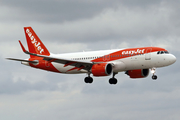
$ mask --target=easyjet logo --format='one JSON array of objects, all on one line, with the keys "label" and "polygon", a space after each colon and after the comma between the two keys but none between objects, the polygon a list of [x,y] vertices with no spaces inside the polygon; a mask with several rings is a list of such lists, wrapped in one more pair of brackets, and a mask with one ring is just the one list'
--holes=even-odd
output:
[{"label": "easyjet logo", "polygon": [[143,54],[145,50],[146,49],[139,50],[141,49],[136,49],[138,50],[132,50],[126,51],[122,51],[122,54]]},{"label": "easyjet logo", "polygon": [[41,43],[37,41],[30,31],[31,30],[27,29],[26,32],[31,40],[32,43],[32,45],[33,43],[36,48],[40,53],[41,55],[42,53],[43,51],[44,53],[44,49],[42,49],[42,47],[40,45]]}]

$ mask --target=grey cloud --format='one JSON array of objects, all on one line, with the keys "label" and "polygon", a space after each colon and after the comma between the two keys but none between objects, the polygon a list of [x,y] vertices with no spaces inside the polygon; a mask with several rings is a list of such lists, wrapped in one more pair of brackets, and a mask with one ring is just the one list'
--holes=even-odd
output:
[{"label": "grey cloud", "polygon": [[[152,38],[156,40],[163,39],[165,39],[170,36],[179,36],[179,26],[176,25],[178,24],[173,23],[174,19],[178,19],[176,18],[172,18],[171,16],[172,14],[178,12],[172,7],[168,8],[168,6],[164,5],[160,6],[151,7],[146,9],[139,8],[141,9],[131,8],[131,10],[129,10],[129,8],[122,6],[115,10],[113,9],[109,9],[95,17],[90,19],[81,20],[72,22],[66,22],[62,24],[57,24],[49,26],[43,26],[49,29],[43,30],[43,35],[46,40],[51,39],[52,41],[67,42],[65,41],[72,42],[81,42],[91,44],[92,41],[111,42],[116,42],[123,41],[130,42],[133,44],[137,42],[138,41],[139,42],[146,41],[146,43],[150,41],[152,41],[148,38]],[[39,31],[42,31],[43,27],[39,26]]]},{"label": "grey cloud", "polygon": [[97,15],[103,11],[105,9],[112,8],[116,9],[119,5],[123,5],[129,7],[136,7],[149,6],[153,5],[160,4],[162,0],[151,1],[151,2],[147,0],[137,0],[133,1],[127,0],[128,1],[120,0],[116,0],[112,2],[111,0],[102,0],[98,1],[92,0],[93,1],[73,0],[63,0],[59,1],[55,0],[50,1],[46,0],[45,1],[37,0],[25,1],[21,0],[13,1],[7,1],[3,0],[5,1],[1,1],[1,5],[4,6],[11,6],[13,9],[9,15],[10,16],[18,15],[18,17],[13,17],[12,21],[16,20],[25,21],[35,21],[49,23],[55,22],[56,23],[67,21],[70,21],[82,19],[87,19]]},{"label": "grey cloud", "polygon": [[[175,2],[170,3],[170,5],[168,1],[149,1],[143,2],[142,0],[130,1],[114,1],[116,2],[108,1],[101,2],[95,1],[65,1],[29,1],[27,2],[19,0],[20,1],[14,2],[3,1],[2,4],[6,6],[15,6],[16,9],[19,9],[17,14],[19,14],[17,20],[13,18],[11,20],[20,22],[22,16],[22,22],[29,25],[28,21],[32,22],[31,25],[43,41],[54,41],[62,43],[76,43],[81,42],[89,44],[93,41],[99,41],[100,44],[106,43],[115,44],[113,43],[120,44],[124,41],[134,44],[138,42],[141,43],[146,40],[144,44],[148,43],[148,47],[152,40],[148,38],[152,38],[156,41],[160,39],[164,39],[170,36],[179,36],[179,25],[177,15],[178,7],[173,7],[176,5]],[[48,8],[53,8],[48,6],[53,6],[54,9],[65,9],[61,11],[68,12],[61,15],[65,18],[59,17],[61,10],[56,10],[48,11]],[[73,16],[68,10],[75,9],[76,5],[82,7],[81,11],[76,10],[72,10]],[[93,15],[86,13],[86,3],[89,8]],[[81,15],[80,16],[76,15],[74,16],[75,13],[84,14],[88,16],[88,17]],[[44,21],[51,21],[50,24],[44,24],[43,25]],[[18,29],[18,31],[22,31],[21,33],[24,38],[23,28],[22,30]],[[30,18],[26,23],[25,20],[28,15]],[[56,21],[54,25],[54,20],[63,21],[65,20],[65,22],[57,22]],[[142,4],[148,5],[149,6],[144,8]],[[73,17],[71,20],[65,15]],[[35,24],[33,21],[35,21],[42,24]],[[13,30],[10,34],[14,34]],[[30,5],[30,2],[33,4],[35,5]],[[58,7],[62,5],[64,7]],[[91,6],[95,5],[94,8]],[[72,5],[72,7],[67,6]],[[17,3],[21,2],[21,4]],[[11,35],[10,37],[15,35]]]},{"label": "grey cloud", "polygon": [[11,77],[10,72],[8,76],[9,77],[3,77],[1,72],[1,77],[4,79],[1,79],[0,84],[0,94],[19,94],[29,91],[33,90],[38,91],[54,91],[58,89],[59,89],[57,85],[57,83],[53,82],[44,82],[30,83],[27,81],[19,80],[16,82],[15,83],[12,79],[12,75]]},{"label": "grey cloud", "polygon": [[[49,92],[52,91],[63,92],[65,93],[71,91],[75,89],[79,89],[80,86],[84,85],[84,77],[86,76],[85,73],[82,77],[78,77],[78,75],[75,77],[71,75],[70,76],[58,73],[49,72],[42,70],[29,67],[23,65],[18,62],[10,61],[4,58],[1,58],[1,70],[0,74],[1,78],[0,83],[0,95],[7,94],[20,94],[25,93],[29,91],[45,91]],[[79,83],[78,88],[77,85],[76,87],[77,83]]]},{"label": "grey cloud", "polygon": [[54,22],[57,23],[67,21],[77,20],[78,19],[89,18],[99,13],[105,8],[111,6],[112,2],[103,2],[101,3],[93,1],[92,2],[75,0],[74,1],[70,0],[66,0],[56,1],[57,0],[51,1],[43,1],[39,0],[35,1],[25,1],[20,0],[16,1],[3,1],[1,4],[5,6],[10,6],[17,10],[21,13],[19,17],[21,18],[14,18],[17,20],[36,21],[50,23]]},{"label": "grey cloud", "polygon": [[[49,78],[43,81],[37,79],[40,77],[36,76],[39,74],[35,74],[33,73],[37,71],[33,71],[33,69],[29,67],[21,66],[20,62],[15,62],[9,61],[4,58],[1,58],[1,70],[0,74],[1,78],[0,83],[0,94],[20,94],[29,91],[33,90],[38,91],[54,91],[58,90],[62,91],[67,89],[68,88],[63,88],[58,86],[58,82],[61,82],[56,80],[55,78],[54,80],[52,75],[46,77]],[[23,72],[25,71],[28,72],[28,71],[22,69],[32,69],[32,72],[26,73]],[[29,76],[34,76],[32,77],[25,77],[25,81],[24,78],[22,76],[24,76],[24,74],[28,75]],[[44,73],[39,76],[44,76],[44,74],[48,74],[47,73],[45,70]],[[12,74],[14,73],[21,76],[17,77],[14,75]],[[26,67],[24,68],[22,67]],[[15,77],[17,78],[13,78]],[[18,71],[20,72],[17,72]],[[18,73],[20,74],[17,74]],[[33,81],[35,82],[32,82]]]},{"label": "grey cloud", "polygon": [[43,82],[33,83],[33,84],[26,81],[22,81],[20,80],[16,82],[13,82],[11,76],[10,78],[1,80],[0,85],[0,94],[21,94],[21,93],[33,90],[38,91],[52,91],[58,89],[58,88],[57,84],[53,83],[53,85],[51,82],[47,83]]}]

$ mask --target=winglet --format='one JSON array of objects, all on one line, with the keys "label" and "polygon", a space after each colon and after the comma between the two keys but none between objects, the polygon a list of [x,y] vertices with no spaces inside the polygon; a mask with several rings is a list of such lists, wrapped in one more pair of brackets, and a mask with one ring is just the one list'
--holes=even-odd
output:
[{"label": "winglet", "polygon": [[27,51],[24,47],[20,40],[19,41],[20,45],[23,51],[23,52],[27,52]]},{"label": "winglet", "polygon": [[25,49],[25,48],[21,42],[19,39],[19,41],[20,45],[24,53],[34,56],[37,56],[37,54],[31,53]]}]

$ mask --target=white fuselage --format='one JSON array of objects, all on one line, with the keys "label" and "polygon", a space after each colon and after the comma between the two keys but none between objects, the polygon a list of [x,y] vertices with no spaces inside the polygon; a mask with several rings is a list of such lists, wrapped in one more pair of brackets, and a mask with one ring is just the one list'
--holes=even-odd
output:
[{"label": "white fuselage", "polygon": [[[173,64],[176,60],[175,56],[171,54],[157,54],[157,52],[149,52],[151,53],[141,54],[135,54],[137,55],[130,54],[126,54],[126,58],[121,57],[123,56],[118,55],[114,56],[104,57],[102,62],[105,62],[113,64],[113,70],[114,72],[118,72],[130,70],[139,69],[145,69],[162,67],[167,66]],[[87,61],[92,62],[93,60],[115,52],[117,51],[124,50],[122,49],[115,49],[113,50],[104,50],[100,51],[82,52],[73,53],[61,54],[52,54],[49,56],[56,57],[64,58],[68,59],[82,61]],[[60,64],[58,63],[52,62],[53,66],[62,73],[72,74],[75,73],[87,73],[88,71],[81,69],[82,70],[77,70],[67,71],[73,68],[75,66],[68,65],[70,66],[64,67],[64,64]],[[110,61],[111,57],[119,57],[115,60],[111,60]]]}]

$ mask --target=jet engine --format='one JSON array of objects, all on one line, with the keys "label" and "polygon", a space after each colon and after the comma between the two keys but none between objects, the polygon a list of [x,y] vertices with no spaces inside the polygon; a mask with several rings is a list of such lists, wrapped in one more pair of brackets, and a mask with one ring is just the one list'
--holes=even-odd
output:
[{"label": "jet engine", "polygon": [[149,74],[149,69],[139,69],[135,70],[131,70],[127,71],[126,72],[125,74],[129,75],[131,79],[132,78],[143,78],[148,76]]},{"label": "jet engine", "polygon": [[94,64],[91,69],[92,74],[95,76],[106,76],[111,75],[111,74],[113,70],[112,69],[112,65],[109,63],[97,63],[99,64]]}]

